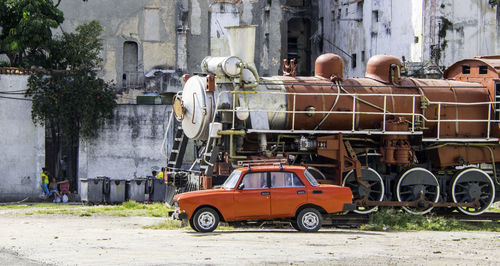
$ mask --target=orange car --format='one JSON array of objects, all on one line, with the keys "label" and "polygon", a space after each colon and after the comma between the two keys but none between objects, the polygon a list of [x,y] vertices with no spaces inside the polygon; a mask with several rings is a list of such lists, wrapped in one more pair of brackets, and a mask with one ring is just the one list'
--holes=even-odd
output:
[{"label": "orange car", "polygon": [[319,230],[322,224],[323,215],[345,211],[354,210],[355,206],[352,203],[352,193],[349,188],[332,185],[320,185],[310,173],[302,166],[259,166],[257,167],[241,168],[233,171],[221,188],[217,189],[197,191],[178,194],[174,198],[174,205],[176,209],[173,215],[174,219],[188,220],[191,227],[197,232],[211,232],[217,228],[219,221],[231,222],[235,221],[283,219],[289,220],[295,229],[306,232],[313,232]]}]

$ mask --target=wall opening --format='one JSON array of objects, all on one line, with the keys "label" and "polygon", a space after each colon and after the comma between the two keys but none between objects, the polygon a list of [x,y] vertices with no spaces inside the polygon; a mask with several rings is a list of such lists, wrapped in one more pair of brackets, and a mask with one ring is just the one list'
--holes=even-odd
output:
[{"label": "wall opening", "polygon": [[310,60],[311,48],[310,40],[311,34],[311,22],[309,19],[301,18],[293,18],[288,21],[288,27],[287,42],[286,46],[287,50],[287,57],[289,60],[295,58],[297,67],[297,75],[303,76],[307,76],[311,75],[311,58]]},{"label": "wall opening", "polygon": [[486,65],[483,65],[479,66],[479,74],[484,75],[486,75],[488,70],[488,66]]},{"label": "wall opening", "polygon": [[373,12],[372,10],[372,22],[379,22],[379,14],[378,10],[374,10]]},{"label": "wall opening", "polygon": [[353,69],[355,69],[357,65],[357,54],[355,53],[351,55],[351,65]]},{"label": "wall opening", "polygon": [[123,47],[123,68],[122,83],[124,88],[139,87],[142,79],[142,74],[139,73],[138,68],[138,43],[131,41],[125,41]]},{"label": "wall opening", "polygon": [[468,65],[462,65],[462,74],[470,74],[470,66]]}]

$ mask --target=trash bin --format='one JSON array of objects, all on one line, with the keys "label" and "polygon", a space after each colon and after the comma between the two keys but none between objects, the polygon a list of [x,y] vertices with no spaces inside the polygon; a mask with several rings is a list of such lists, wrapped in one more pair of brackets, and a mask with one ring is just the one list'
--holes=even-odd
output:
[{"label": "trash bin", "polygon": [[104,178],[97,177],[97,178],[80,179],[81,197],[81,201],[85,203],[102,203],[103,201],[103,184]]},{"label": "trash bin", "polygon": [[145,201],[146,187],[147,179],[145,178],[134,178],[136,179],[128,180],[126,182],[126,199],[128,200],[132,200],[134,201],[143,203]]},{"label": "trash bin", "polygon": [[154,177],[150,179],[149,194],[149,200],[152,202],[165,202],[166,186],[166,185],[163,179],[159,179]]},{"label": "trash bin", "polygon": [[111,204],[120,203],[124,202],[126,197],[126,180],[120,179],[111,179],[107,181],[108,183],[108,191],[106,199],[106,202]]}]

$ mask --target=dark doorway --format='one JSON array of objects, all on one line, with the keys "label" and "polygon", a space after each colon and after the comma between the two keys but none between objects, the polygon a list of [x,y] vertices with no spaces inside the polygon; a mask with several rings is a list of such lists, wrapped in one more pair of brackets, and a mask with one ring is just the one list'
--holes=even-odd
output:
[{"label": "dark doorway", "polygon": [[311,46],[310,42],[311,32],[311,20],[304,18],[293,18],[288,21],[287,48],[287,59],[296,59],[297,71],[297,75],[302,76],[311,76]]},{"label": "dark doorway", "polygon": [[50,178],[55,177],[57,181],[61,181],[68,177],[70,184],[70,191],[74,192],[78,191],[78,178],[77,174],[78,164],[79,140],[78,136],[73,137],[65,136],[58,126],[47,123],[45,128],[45,166],[49,173]]}]

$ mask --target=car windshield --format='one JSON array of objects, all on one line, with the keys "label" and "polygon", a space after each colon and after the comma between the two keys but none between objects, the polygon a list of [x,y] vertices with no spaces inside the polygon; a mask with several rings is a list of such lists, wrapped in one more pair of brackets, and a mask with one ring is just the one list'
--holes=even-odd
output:
[{"label": "car windshield", "polygon": [[309,173],[306,169],[304,173],[306,178],[312,186],[318,186],[320,185],[311,173]]},{"label": "car windshield", "polygon": [[231,189],[235,187],[238,181],[240,176],[241,176],[241,171],[237,170],[236,170],[232,172],[232,173],[226,180],[222,186],[222,188],[227,189]]}]

